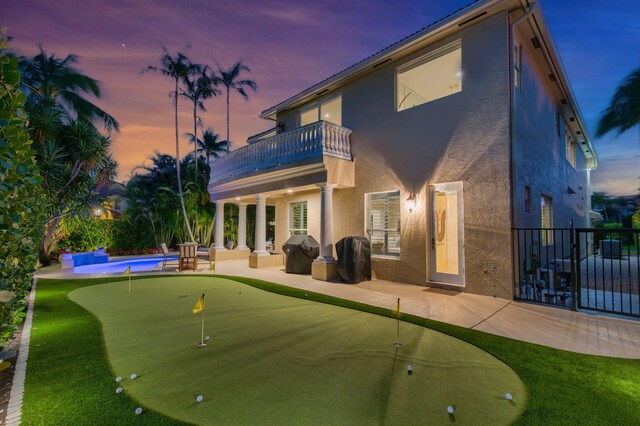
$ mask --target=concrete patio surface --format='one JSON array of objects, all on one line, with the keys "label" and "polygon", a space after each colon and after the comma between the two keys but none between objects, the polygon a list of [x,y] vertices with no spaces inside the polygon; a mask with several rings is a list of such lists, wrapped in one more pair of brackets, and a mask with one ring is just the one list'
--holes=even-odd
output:
[{"label": "concrete patio surface", "polygon": [[[593,314],[464,293],[375,279],[354,285],[337,282],[327,282],[315,280],[308,275],[286,274],[283,266],[258,269],[249,268],[247,260],[229,260],[216,263],[216,273],[226,275],[254,278],[381,307],[392,309],[398,296],[401,300],[401,312],[515,339],[580,353],[615,357],[640,359],[640,321]],[[106,274],[80,275],[54,266],[39,270],[38,278],[91,278],[110,276]],[[181,274],[209,274],[207,261],[203,261],[196,272],[188,271]],[[156,275],[162,272],[158,269],[134,275]],[[174,263],[164,273],[177,273]]]}]

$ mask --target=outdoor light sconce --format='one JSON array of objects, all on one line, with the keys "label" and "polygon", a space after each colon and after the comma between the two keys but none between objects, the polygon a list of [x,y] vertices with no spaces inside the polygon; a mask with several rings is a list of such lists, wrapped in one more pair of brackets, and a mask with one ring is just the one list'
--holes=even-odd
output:
[{"label": "outdoor light sconce", "polygon": [[416,205],[416,197],[415,193],[410,193],[410,194],[406,201],[406,205],[410,213],[412,212]]}]

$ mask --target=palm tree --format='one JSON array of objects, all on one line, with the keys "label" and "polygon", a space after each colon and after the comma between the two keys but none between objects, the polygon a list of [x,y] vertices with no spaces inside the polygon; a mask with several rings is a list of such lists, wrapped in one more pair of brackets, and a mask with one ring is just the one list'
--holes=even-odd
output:
[{"label": "palm tree", "polygon": [[41,101],[49,102],[54,101],[69,117],[90,122],[100,120],[107,130],[119,131],[119,124],[116,119],[94,104],[83,97],[82,94],[88,94],[99,98],[101,93],[98,81],[87,76],[75,69],[72,65],[78,62],[78,56],[71,54],[62,59],[58,58],[53,54],[49,55],[40,46],[40,53],[32,58],[20,57],[19,62],[22,75],[22,85],[28,95],[31,104]]},{"label": "palm tree", "polygon": [[240,72],[245,71],[250,72],[250,69],[240,61],[237,61],[232,67],[227,70],[224,70],[218,66],[218,71],[219,75],[211,77],[215,81],[225,86],[226,90],[227,120],[227,152],[229,152],[230,138],[229,112],[230,108],[230,93],[232,90],[238,92],[245,100],[249,98],[245,88],[248,87],[256,91],[256,83],[251,80],[239,80]]},{"label": "palm tree", "polygon": [[[198,123],[197,110],[206,111],[204,105],[204,101],[221,93],[216,87],[217,81],[213,80],[207,73],[209,67],[197,64],[193,70],[198,72],[193,76],[189,74],[184,77],[183,82],[185,87],[180,94],[193,103],[193,120],[194,130],[193,135],[197,135],[197,127]],[[198,169],[198,147],[194,144],[195,174],[195,182],[197,187]]]},{"label": "palm tree", "polygon": [[196,242],[188,220],[184,202],[184,198],[181,179],[180,168],[179,138],[178,121],[178,111],[179,83],[187,78],[194,73],[195,67],[185,55],[179,52],[173,58],[163,45],[162,47],[164,54],[160,59],[161,67],[149,66],[142,72],[158,72],[174,81],[175,89],[172,94],[174,102],[175,120],[176,162],[177,183],[181,208],[184,221],[188,234],[192,242]]},{"label": "palm tree", "polygon": [[228,141],[218,141],[219,135],[214,132],[212,128],[208,128],[203,131],[203,135],[202,139],[196,138],[194,134],[188,133],[191,143],[194,143],[195,149],[198,152],[202,152],[205,154],[207,165],[209,165],[210,157],[219,158],[221,154],[226,152],[229,144]]},{"label": "palm tree", "polygon": [[607,108],[603,111],[599,121],[596,136],[601,137],[611,131],[616,130],[619,135],[640,123],[640,67],[629,74],[618,87]]}]

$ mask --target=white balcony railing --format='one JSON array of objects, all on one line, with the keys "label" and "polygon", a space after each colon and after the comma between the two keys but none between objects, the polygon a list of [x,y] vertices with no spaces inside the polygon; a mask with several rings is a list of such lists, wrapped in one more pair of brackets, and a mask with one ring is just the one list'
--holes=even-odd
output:
[{"label": "white balcony railing", "polygon": [[253,174],[258,170],[265,170],[269,168],[291,164],[310,158],[317,157],[318,161],[322,161],[322,156],[330,156],[348,160],[352,160],[349,137],[352,130],[324,121],[320,121],[293,130],[275,135],[242,147],[228,154],[211,161],[211,175],[210,184],[214,185],[228,180],[241,178]]}]

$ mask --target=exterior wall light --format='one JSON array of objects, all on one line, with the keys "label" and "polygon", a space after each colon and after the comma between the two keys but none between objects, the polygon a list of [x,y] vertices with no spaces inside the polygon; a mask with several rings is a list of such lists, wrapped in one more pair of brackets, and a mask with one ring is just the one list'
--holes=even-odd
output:
[{"label": "exterior wall light", "polygon": [[414,208],[415,210],[416,202],[416,197],[415,193],[410,193],[410,194],[406,201],[406,205],[410,213],[411,213]]}]

